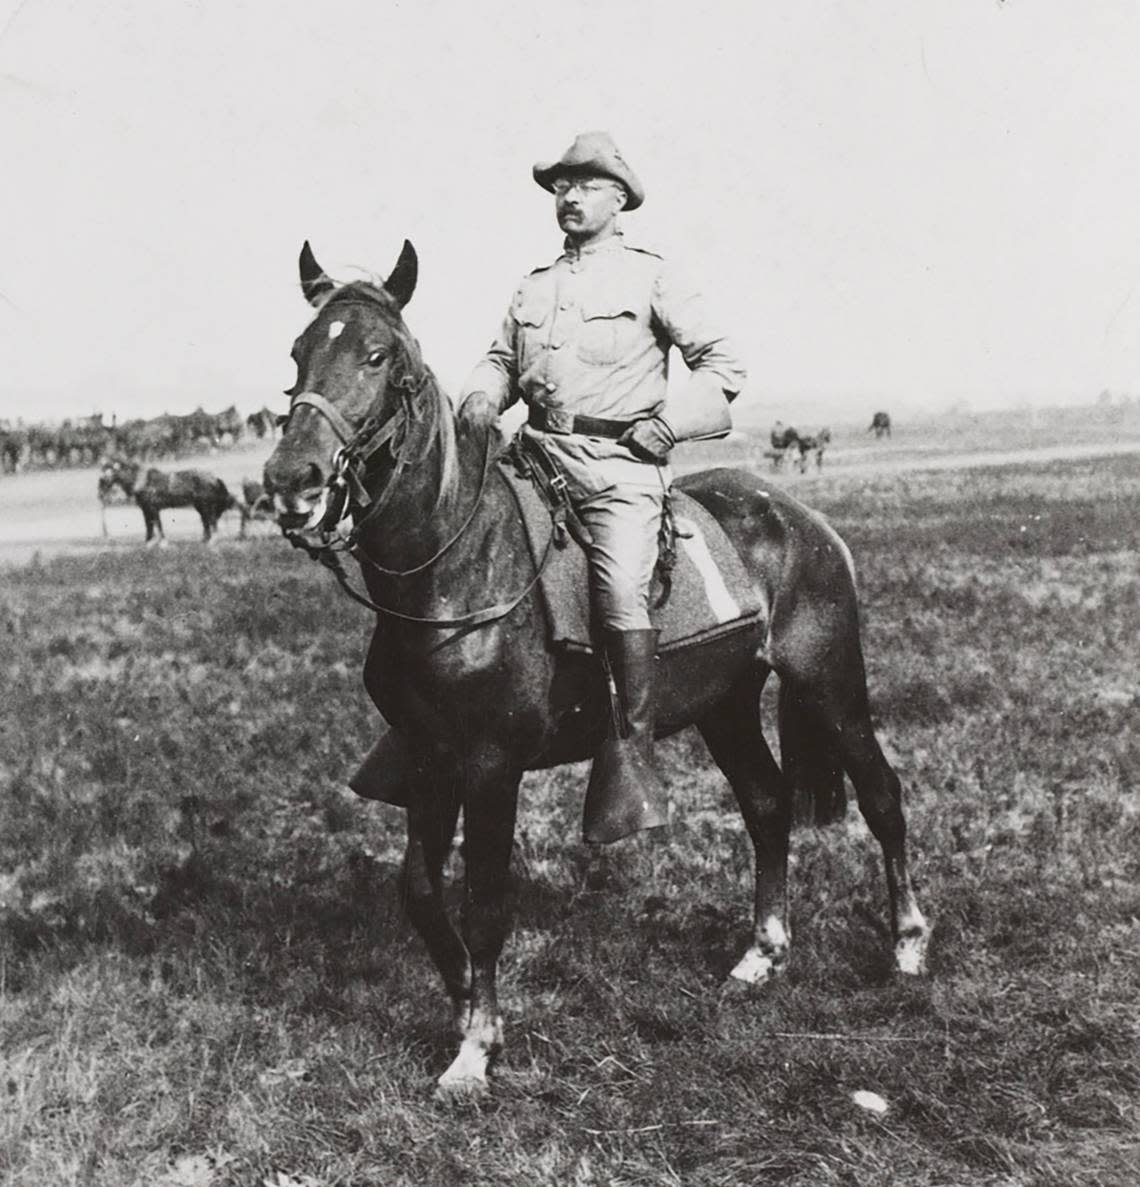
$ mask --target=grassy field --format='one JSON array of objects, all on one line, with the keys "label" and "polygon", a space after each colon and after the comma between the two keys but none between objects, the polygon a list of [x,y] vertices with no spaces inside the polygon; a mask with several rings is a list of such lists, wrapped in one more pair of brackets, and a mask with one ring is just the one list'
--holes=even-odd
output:
[{"label": "grassy field", "polygon": [[[853,808],[845,826],[796,835],[792,875],[793,965],[783,982],[764,991],[725,988],[724,977],[747,940],[751,856],[728,790],[687,734],[665,747],[680,822],[672,831],[596,852],[578,843],[583,767],[527,777],[515,861],[520,888],[517,928],[501,963],[508,1046],[489,1103],[436,1105],[430,1090],[454,1051],[442,989],[395,902],[403,814],[353,799],[342,781],[369,743],[373,720],[358,676],[369,620],[321,570],[273,539],[63,557],[0,575],[0,1181],[14,1185],[378,1187],[445,1184],[546,1185],[1132,1185],[1140,1177],[1140,681],[1140,468],[1132,457],[962,471],[835,474],[795,481],[851,542],[859,568],[871,689],[881,739],[905,782],[917,887],[935,926],[928,978],[904,985],[892,976],[880,855]],[[857,1091],[880,1094],[885,1114],[858,1107]]]}]

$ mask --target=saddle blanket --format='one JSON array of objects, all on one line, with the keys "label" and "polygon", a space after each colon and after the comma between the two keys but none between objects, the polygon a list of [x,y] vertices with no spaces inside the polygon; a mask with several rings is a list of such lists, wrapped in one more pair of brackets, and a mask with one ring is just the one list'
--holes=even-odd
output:
[{"label": "saddle blanket", "polygon": [[[765,612],[764,599],[750,578],[736,550],[714,517],[694,500],[674,488],[672,495],[674,517],[677,525],[676,558],[668,599],[659,606],[663,587],[655,576],[650,602],[650,620],[659,631],[658,654],[698,644],[741,629],[759,628]],[[553,645],[581,652],[593,652],[588,569],[584,549],[570,538],[564,547],[553,546],[540,583]],[[521,477],[512,465],[503,464],[500,468],[518,504],[535,564],[541,563],[551,534],[551,512],[528,477]]]}]

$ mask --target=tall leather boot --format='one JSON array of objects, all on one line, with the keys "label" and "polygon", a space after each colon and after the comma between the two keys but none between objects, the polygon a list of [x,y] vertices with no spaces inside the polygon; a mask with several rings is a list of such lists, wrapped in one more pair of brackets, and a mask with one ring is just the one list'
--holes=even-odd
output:
[{"label": "tall leather boot", "polygon": [[594,760],[584,806],[583,835],[589,843],[611,843],[639,830],[663,826],[668,823],[668,798],[666,788],[653,763],[654,735],[656,629],[621,631],[606,630],[604,637],[605,652],[615,683],[625,731],[619,733],[611,722],[611,736],[604,742]]}]

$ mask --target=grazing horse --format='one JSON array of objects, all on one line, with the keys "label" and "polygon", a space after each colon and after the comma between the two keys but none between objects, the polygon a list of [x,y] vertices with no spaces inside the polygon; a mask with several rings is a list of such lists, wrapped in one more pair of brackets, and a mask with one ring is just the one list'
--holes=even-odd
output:
[{"label": "grazing horse", "polygon": [[263,484],[252,479],[247,478],[242,480],[241,486],[242,492],[240,507],[242,518],[240,533],[243,538],[246,534],[248,525],[251,520],[273,520],[275,516],[272,499],[266,494]]},{"label": "grazing horse", "polygon": [[[501,435],[492,424],[460,425],[400,314],[415,287],[417,263],[408,242],[387,281],[334,284],[303,245],[300,266],[303,293],[318,312],[292,346],[297,373],[287,424],[263,472],[283,531],[336,571],[343,584],[377,613],[364,673],[365,688],[392,729],[372,752],[386,754],[397,792],[370,796],[406,806],[407,842],[401,877],[402,900],[439,971],[454,1008],[461,1044],[436,1091],[445,1096],[486,1091],[488,1066],[502,1044],[495,969],[512,920],[510,862],[522,772],[587,758],[605,733],[608,702],[597,658],[551,647],[535,561],[513,497],[496,461]],[[750,944],[730,975],[755,986],[784,969],[790,949],[785,878],[794,801],[813,805],[818,823],[840,818],[845,807],[844,771],[884,855],[896,965],[904,974],[921,972],[929,932],[908,878],[900,782],[878,745],[870,721],[851,557],[842,540],[821,516],[741,470],[719,469],[687,476],[677,484],[720,521],[767,607],[763,628],[718,639],[715,652],[693,647],[679,660],[664,654],[657,731],[662,737],[695,723],[734,791],[755,851],[754,922]],[[459,931],[444,911],[444,872],[461,808],[464,814],[465,894]],[[775,762],[761,728],[760,692],[772,671],[780,677],[778,717],[783,770]],[[347,549],[358,560],[368,596],[353,590],[338,558]]]},{"label": "grazing horse", "polygon": [[243,504],[234,499],[222,481],[213,475],[199,470],[179,471],[169,474],[153,468],[144,471],[139,463],[117,459],[106,463],[100,476],[98,486],[100,501],[105,509],[116,486],[135,501],[143,513],[147,545],[166,543],[159,512],[166,509],[193,507],[202,521],[204,542],[210,542],[222,514],[231,509],[238,510],[242,521],[241,532],[243,536],[248,517]]},{"label": "grazing horse", "polygon": [[868,428],[867,432],[874,432],[877,440],[883,436],[891,437],[891,419],[889,413],[885,411],[876,411],[873,415],[871,423]]}]

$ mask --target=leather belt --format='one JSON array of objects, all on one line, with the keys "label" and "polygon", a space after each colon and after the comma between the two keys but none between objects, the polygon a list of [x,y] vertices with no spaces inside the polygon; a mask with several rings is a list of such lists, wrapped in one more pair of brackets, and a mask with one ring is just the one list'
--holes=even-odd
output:
[{"label": "leather belt", "polygon": [[527,422],[529,426],[539,431],[558,434],[576,434],[617,440],[624,434],[634,422],[607,419],[569,413],[562,410],[530,405]]}]

